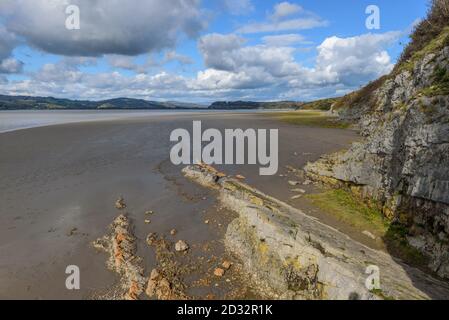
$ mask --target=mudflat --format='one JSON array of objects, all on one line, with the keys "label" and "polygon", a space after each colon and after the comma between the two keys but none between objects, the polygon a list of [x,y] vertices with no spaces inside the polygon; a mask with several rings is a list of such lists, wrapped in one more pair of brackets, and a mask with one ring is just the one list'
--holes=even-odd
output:
[{"label": "mudflat", "polygon": [[[120,120],[64,124],[0,133],[0,298],[51,299],[88,299],[108,290],[117,280],[117,276],[105,268],[105,255],[93,249],[91,242],[107,233],[107,227],[118,214],[114,204],[119,196],[125,199],[129,216],[134,222],[134,232],[138,242],[138,251],[143,260],[145,269],[149,273],[156,263],[154,255],[146,247],[145,239],[150,231],[168,235],[172,229],[177,229],[176,238],[184,240],[193,246],[215,241],[220,244],[221,233],[227,225],[213,226],[204,223],[205,214],[214,210],[214,196],[182,177],[182,167],[171,164],[169,157],[172,144],[169,140],[170,134],[176,128],[192,129],[192,120],[201,120],[204,128],[228,129],[247,128],[279,129],[279,173],[274,176],[259,176],[259,165],[218,166],[226,173],[245,176],[247,182],[264,192],[285,201],[291,201],[291,187],[288,183],[289,166],[301,168],[309,161],[315,161],[322,155],[348,147],[357,137],[355,131],[291,125],[277,121],[268,114],[252,113],[216,113],[182,114],[132,117]],[[78,265],[81,272],[81,290],[69,291],[65,286],[67,265]],[[145,211],[153,211],[150,224],[145,223]]]}]

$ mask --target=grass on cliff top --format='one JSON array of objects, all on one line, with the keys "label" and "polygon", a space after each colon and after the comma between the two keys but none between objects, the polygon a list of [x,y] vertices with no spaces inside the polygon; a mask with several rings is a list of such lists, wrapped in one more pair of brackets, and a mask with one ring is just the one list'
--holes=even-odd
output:
[{"label": "grass on cliff top", "polygon": [[301,110],[299,111],[280,113],[275,114],[275,117],[279,120],[290,124],[306,126],[328,128],[337,128],[344,129],[349,128],[350,124],[339,121],[338,118],[331,116],[324,112],[318,111],[307,111]]},{"label": "grass on cliff top", "polygon": [[330,213],[339,220],[356,228],[362,231],[366,230],[371,232],[377,236],[381,237],[386,234],[390,224],[384,219],[382,214],[379,210],[370,207],[356,198],[350,193],[340,189],[326,191],[325,193],[307,195],[307,198],[315,205],[324,211]]},{"label": "grass on cliff top", "polygon": [[339,189],[335,189],[318,194],[307,195],[307,198],[316,206],[325,212],[334,216],[340,221],[349,225],[361,231],[369,231],[377,237],[382,239],[388,252],[393,256],[401,259],[412,266],[426,268],[427,260],[419,251],[409,245],[406,237],[407,233],[406,227],[399,224],[394,224],[387,220],[379,209],[369,206],[363,201],[347,191]]}]

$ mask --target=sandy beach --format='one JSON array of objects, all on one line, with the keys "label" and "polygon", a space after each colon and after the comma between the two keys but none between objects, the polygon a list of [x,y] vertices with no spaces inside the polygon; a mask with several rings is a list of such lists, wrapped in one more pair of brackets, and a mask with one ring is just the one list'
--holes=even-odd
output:
[{"label": "sandy beach", "polygon": [[[169,140],[170,132],[177,128],[191,129],[193,120],[202,120],[203,126],[217,129],[250,128],[279,129],[279,173],[275,176],[259,176],[258,166],[221,166],[222,170],[229,174],[242,174],[250,184],[266,193],[297,206],[303,205],[301,200],[291,201],[288,166],[299,168],[325,154],[345,148],[358,137],[352,130],[317,128],[291,125],[279,122],[266,114],[254,113],[198,113],[193,116],[181,114],[133,117],[95,122],[70,123],[9,132],[0,134],[0,166],[1,170],[0,205],[0,298],[9,299],[23,298],[28,299],[91,299],[106,293],[117,280],[117,276],[105,267],[105,255],[94,250],[91,242],[107,233],[107,227],[118,214],[114,204],[119,196],[125,199],[129,216],[134,223],[134,231],[138,241],[138,253],[143,259],[146,272],[150,272],[156,263],[154,253],[146,247],[145,239],[150,231],[168,235],[173,228],[177,230],[176,239],[186,240],[195,249],[213,242],[213,255],[223,254],[222,236],[226,228],[226,218],[216,211],[214,196],[189,181],[181,175],[182,166],[173,166],[169,159],[171,144]],[[78,265],[81,272],[81,291],[68,291],[65,286],[65,268],[69,265]],[[147,210],[155,211],[150,224],[144,223]],[[224,292],[212,285],[210,290],[218,297]],[[211,224],[204,224],[205,219],[210,219]]]}]

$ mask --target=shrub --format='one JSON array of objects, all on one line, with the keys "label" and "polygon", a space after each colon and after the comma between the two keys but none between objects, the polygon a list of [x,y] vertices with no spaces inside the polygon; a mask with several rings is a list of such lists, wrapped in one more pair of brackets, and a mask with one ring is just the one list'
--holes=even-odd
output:
[{"label": "shrub", "polygon": [[396,68],[407,61],[412,58],[413,54],[421,50],[435,38],[438,36],[445,27],[449,26],[449,0],[431,0],[428,13],[427,18],[421,21],[415,28],[411,36],[411,40],[402,53],[396,66]]}]

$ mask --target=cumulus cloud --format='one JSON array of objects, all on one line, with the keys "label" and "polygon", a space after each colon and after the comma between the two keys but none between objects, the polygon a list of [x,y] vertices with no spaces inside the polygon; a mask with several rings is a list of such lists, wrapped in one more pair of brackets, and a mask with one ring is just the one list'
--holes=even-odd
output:
[{"label": "cumulus cloud", "polygon": [[81,30],[69,30],[65,28],[66,15],[65,10],[69,3],[67,0],[3,0],[0,4],[0,16],[4,21],[8,31],[25,39],[30,45],[50,53],[71,56],[100,56],[104,54],[136,55],[173,47],[181,34],[190,37],[196,37],[204,27],[203,18],[199,6],[201,0],[127,0],[125,6],[122,0],[72,0],[70,4],[80,6]]},{"label": "cumulus cloud", "polygon": [[23,62],[13,58],[9,58],[2,60],[0,63],[0,73],[4,73],[9,74],[18,73],[22,72],[23,66]]},{"label": "cumulus cloud", "polygon": [[274,12],[271,16],[273,20],[278,20],[291,15],[296,14],[303,11],[303,9],[300,5],[294,4],[287,2],[283,2],[276,4],[274,8]]},{"label": "cumulus cloud", "polygon": [[318,72],[325,73],[329,75],[335,75],[338,81],[348,85],[355,85],[365,83],[389,72],[394,66],[388,53],[385,48],[400,38],[402,34],[401,32],[388,32],[381,34],[367,34],[359,36],[346,38],[332,37],[328,38],[318,47],[317,68]]},{"label": "cumulus cloud", "polygon": [[12,52],[15,47],[18,43],[18,41],[15,36],[15,35],[7,31],[4,27],[0,25],[0,74],[3,73],[9,74],[10,73],[17,73],[21,72],[23,67],[23,63],[17,59],[10,57],[12,56]]},{"label": "cumulus cloud", "polygon": [[[244,99],[267,100],[280,99],[307,100],[344,94],[390,71],[393,65],[386,48],[402,34],[396,31],[382,34],[366,34],[348,38],[330,37],[326,39],[316,48],[317,54],[313,67],[306,67],[296,60],[294,47],[268,45],[250,45],[243,37],[233,34],[209,34],[201,38],[198,45],[206,68],[189,77],[163,71],[159,71],[155,74],[141,73],[133,75],[126,75],[116,72],[89,73],[80,71],[80,66],[95,63],[96,58],[64,58],[60,62],[46,65],[36,72],[30,74],[30,79],[0,83],[0,92],[17,94],[49,95],[88,99],[104,99],[122,96],[149,99],[176,99],[196,101],[223,99]],[[117,57],[116,63],[126,67],[135,61],[120,60],[124,57]],[[169,56],[176,57],[177,53],[173,52]]]},{"label": "cumulus cloud", "polygon": [[232,34],[227,35],[215,34],[211,34],[201,38],[199,44],[199,48],[203,56],[206,67],[218,70],[235,72],[249,68],[259,68],[273,76],[277,77],[281,77],[287,74],[290,74],[300,67],[295,61],[293,55],[295,49],[288,47],[280,47],[260,45],[252,46],[244,46],[246,40],[239,36]]}]

